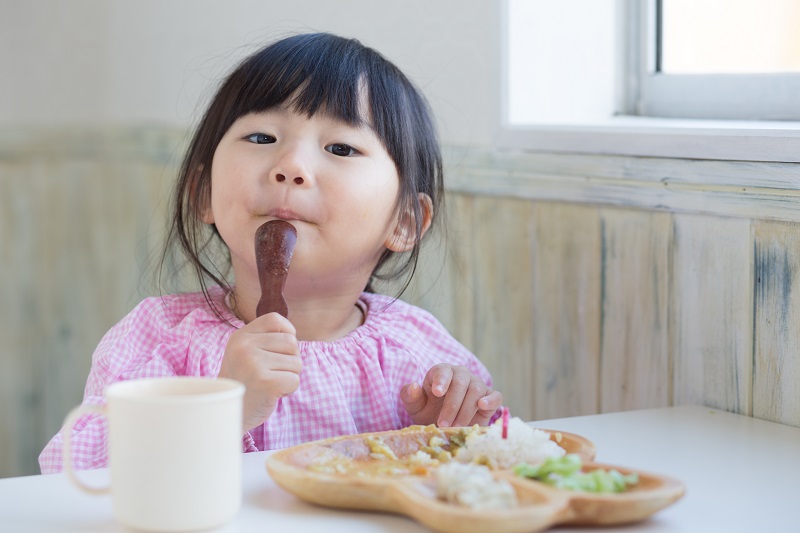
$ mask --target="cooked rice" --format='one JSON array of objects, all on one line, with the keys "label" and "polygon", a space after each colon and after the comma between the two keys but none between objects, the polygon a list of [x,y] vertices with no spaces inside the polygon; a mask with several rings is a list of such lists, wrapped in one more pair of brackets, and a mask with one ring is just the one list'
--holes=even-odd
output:
[{"label": "cooked rice", "polygon": [[466,437],[464,446],[458,450],[455,457],[459,462],[484,464],[493,469],[508,469],[520,463],[539,464],[549,457],[559,457],[565,455],[565,450],[551,440],[549,433],[532,427],[517,417],[509,419],[507,439],[502,439],[502,420],[499,419],[485,431],[471,431]]},{"label": "cooked rice", "polygon": [[452,462],[441,466],[436,470],[437,496],[442,500],[462,506],[474,509],[506,509],[516,507],[518,503],[515,491],[511,485],[506,481],[494,479],[487,467],[481,465],[463,464]]}]

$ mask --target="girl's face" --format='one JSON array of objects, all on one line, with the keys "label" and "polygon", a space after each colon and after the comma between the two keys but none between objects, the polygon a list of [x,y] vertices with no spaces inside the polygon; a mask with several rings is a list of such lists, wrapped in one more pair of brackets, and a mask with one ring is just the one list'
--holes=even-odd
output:
[{"label": "girl's face", "polygon": [[257,288],[258,284],[254,247],[255,229],[268,220],[285,219],[297,228],[298,238],[285,290],[287,297],[320,296],[332,295],[359,285],[362,289],[383,251],[388,247],[398,252],[404,249],[394,237],[399,180],[395,165],[377,137],[368,127],[354,127],[319,113],[310,118],[285,107],[246,115],[235,121],[221,140],[214,155],[211,170],[211,203],[202,213],[203,222],[214,223],[229,248],[237,285]]}]

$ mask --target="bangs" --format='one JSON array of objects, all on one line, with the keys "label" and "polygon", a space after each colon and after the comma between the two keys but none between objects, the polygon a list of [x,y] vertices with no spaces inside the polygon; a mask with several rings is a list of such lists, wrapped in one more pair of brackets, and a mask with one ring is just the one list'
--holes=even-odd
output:
[{"label": "bangs", "polygon": [[296,36],[279,42],[248,59],[239,71],[243,74],[238,97],[234,99],[238,106],[233,115],[238,118],[249,113],[266,111],[282,106],[309,117],[319,114],[359,127],[369,123],[369,116],[362,116],[365,110],[360,105],[362,93],[369,87],[370,58],[359,43],[324,34]]}]

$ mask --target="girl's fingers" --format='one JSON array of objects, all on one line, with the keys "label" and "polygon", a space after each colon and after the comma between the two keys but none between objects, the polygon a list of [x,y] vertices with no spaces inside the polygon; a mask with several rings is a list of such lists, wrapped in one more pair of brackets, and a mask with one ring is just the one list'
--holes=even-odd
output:
[{"label": "girl's fingers", "polygon": [[451,372],[452,376],[444,399],[437,423],[441,427],[447,427],[451,426],[463,404],[469,388],[471,380],[471,373],[464,367],[451,367]]},{"label": "girl's fingers", "polygon": [[296,330],[292,323],[285,317],[276,312],[271,312],[256,318],[240,329],[246,329],[253,333],[287,333],[292,335],[296,335]]},{"label": "girl's fingers", "polygon": [[412,418],[412,419],[424,409],[427,403],[427,397],[422,388],[417,383],[412,383],[404,386],[400,392],[400,397],[408,413]]},{"label": "girl's fingers", "polygon": [[432,394],[436,397],[441,398],[448,392],[454,375],[453,367],[445,364],[438,364],[431,368],[426,375],[425,383]]},{"label": "girl's fingers", "polygon": [[270,380],[272,386],[271,390],[278,393],[281,397],[286,396],[294,392],[299,387],[299,374],[288,371],[279,371],[272,374]]},{"label": "girl's fingers", "polygon": [[243,421],[245,429],[249,430],[262,424],[273,412],[280,398],[291,394],[298,388],[300,379],[299,374],[292,372],[274,372],[264,379],[255,380],[247,384],[243,405]]},{"label": "girl's fingers", "polygon": [[488,391],[485,396],[478,401],[479,408],[470,422],[470,425],[478,424],[483,426],[488,425],[491,419],[500,407],[502,404],[503,398],[502,394],[497,391]]},{"label": "girl's fingers", "polygon": [[261,366],[262,370],[266,372],[283,371],[300,374],[302,370],[302,358],[294,355],[287,355],[280,353],[269,353],[264,357]]},{"label": "girl's fingers", "polygon": [[488,425],[490,420],[492,416],[491,414],[488,415],[480,411],[477,411],[472,419],[469,424],[471,426],[476,424],[482,426]]},{"label": "girl's fingers", "polygon": [[287,332],[279,333],[252,333],[250,341],[253,346],[263,351],[295,356],[299,354],[298,343],[295,335]]},{"label": "girl's fingers", "polygon": [[452,424],[454,426],[465,426],[470,425],[474,417],[479,410],[479,401],[488,393],[488,388],[479,378],[473,377],[470,383],[469,387],[458,412]]},{"label": "girl's fingers", "polygon": [[491,391],[478,401],[478,409],[481,414],[491,416],[502,406],[503,396],[499,391]]}]

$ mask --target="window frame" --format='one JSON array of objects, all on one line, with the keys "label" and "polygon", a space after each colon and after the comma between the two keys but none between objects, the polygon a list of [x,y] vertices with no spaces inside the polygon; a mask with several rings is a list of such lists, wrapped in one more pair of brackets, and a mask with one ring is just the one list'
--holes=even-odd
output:
[{"label": "window frame", "polygon": [[[624,74],[617,83],[619,113],[604,120],[577,124],[511,124],[508,115],[508,73],[509,69],[508,0],[502,0],[500,4],[499,31],[501,46],[500,77],[497,113],[499,118],[495,138],[495,148],[536,152],[597,154],[740,161],[787,162],[800,163],[800,121],[756,120],[724,120],[647,117],[636,114],[640,99],[640,84],[630,74],[640,67],[647,56],[634,46],[624,46],[617,59],[622,63]],[[644,25],[653,23],[654,19],[648,16],[655,0],[617,0],[621,14],[622,36],[626,43],[641,42],[643,35],[655,29]]]},{"label": "window frame", "polygon": [[[627,0],[625,8],[629,26],[627,41],[632,52],[637,83],[633,102],[628,106],[638,116],[692,119],[753,120],[800,121],[800,98],[793,95],[800,95],[800,73],[762,74],[668,74],[659,71],[657,58],[659,54],[660,16],[663,0]],[[760,95],[771,95],[767,99]]]}]

